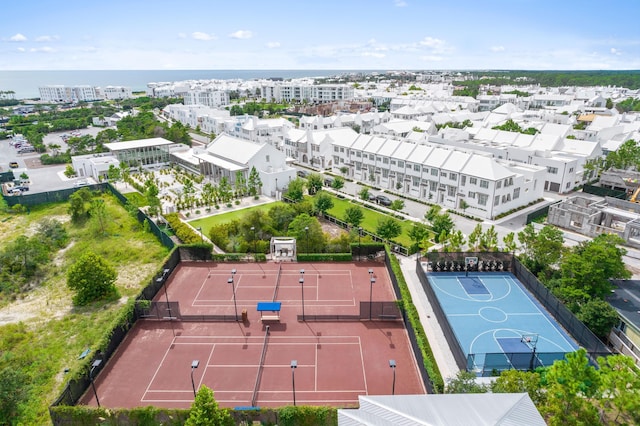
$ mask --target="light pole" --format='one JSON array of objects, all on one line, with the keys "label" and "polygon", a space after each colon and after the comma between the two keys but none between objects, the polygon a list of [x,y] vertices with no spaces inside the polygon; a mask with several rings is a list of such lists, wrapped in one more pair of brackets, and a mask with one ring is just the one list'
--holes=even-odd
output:
[{"label": "light pole", "polygon": [[392,393],[393,396],[395,394],[395,390],[396,372],[396,361],[392,359],[389,360],[389,365],[390,367],[393,371]]},{"label": "light pole", "polygon": [[299,278],[299,282],[301,286],[302,302],[302,317],[303,323],[305,320],[304,301],[304,269],[300,269],[301,277]]},{"label": "light pole", "polygon": [[297,360],[292,360],[291,363],[292,379],[293,399],[293,405],[296,406],[296,402],[295,385],[295,370],[297,367]]},{"label": "light pole", "polygon": [[309,227],[307,226],[305,226],[304,231],[305,229],[306,237],[306,249],[307,255],[309,252]]},{"label": "light pole", "polygon": [[191,366],[191,379],[194,398],[196,397],[196,389],[194,379],[194,370],[198,368],[199,364],[199,360],[193,360]]},{"label": "light pole", "polygon": [[361,241],[362,227],[358,227],[358,259],[360,262],[361,258]]},{"label": "light pole", "polygon": [[97,359],[93,361],[91,369],[89,373],[89,376],[93,391],[96,399],[97,405],[99,407],[101,407],[98,397],[94,382],[94,370],[100,366],[102,362],[102,360],[101,359]]},{"label": "light pole", "polygon": [[256,243],[255,232],[255,228],[254,226],[250,226],[252,227],[250,228],[252,232],[254,251],[253,250],[255,256],[256,253]]},{"label": "light pole", "polygon": [[231,284],[233,293],[234,307],[235,317],[235,321],[238,321],[237,308],[236,297],[235,290],[234,277],[232,272],[232,276],[229,278],[228,279],[228,283]]},{"label": "light pole", "polygon": [[370,268],[368,271],[368,272],[370,276],[370,295],[369,314],[369,320],[372,320],[372,291],[373,285],[375,282],[375,278],[373,275],[374,271]]}]

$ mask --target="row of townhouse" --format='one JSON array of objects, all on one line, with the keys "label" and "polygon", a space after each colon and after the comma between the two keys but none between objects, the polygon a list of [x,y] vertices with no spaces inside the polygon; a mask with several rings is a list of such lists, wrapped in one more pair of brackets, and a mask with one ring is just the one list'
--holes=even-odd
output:
[{"label": "row of townhouse", "polygon": [[269,80],[264,82],[261,88],[262,97],[266,99],[273,100],[277,102],[304,102],[325,103],[330,102],[354,100],[354,90],[353,86],[346,84],[313,84],[313,82],[295,81],[282,82]]},{"label": "row of townhouse", "polygon": [[39,87],[40,100],[50,102],[62,102],[66,103],[71,102],[105,100],[112,100],[129,99],[133,97],[131,88],[120,86],[107,86],[103,88],[94,86],[83,85],[79,86],[51,85]]},{"label": "row of townhouse", "polygon": [[481,218],[492,219],[498,215],[542,198],[544,177],[546,171],[544,167],[495,159],[489,155],[459,150],[451,147],[434,144],[418,144],[367,135],[359,135],[355,138],[337,138],[332,144],[333,157],[331,166],[335,173],[342,173],[353,179],[415,198],[424,199],[450,209],[459,209]]},{"label": "row of townhouse", "polygon": [[221,90],[216,90],[212,88],[204,88],[202,89],[189,90],[184,97],[184,105],[201,105],[211,107],[220,107],[230,104],[229,92]]}]

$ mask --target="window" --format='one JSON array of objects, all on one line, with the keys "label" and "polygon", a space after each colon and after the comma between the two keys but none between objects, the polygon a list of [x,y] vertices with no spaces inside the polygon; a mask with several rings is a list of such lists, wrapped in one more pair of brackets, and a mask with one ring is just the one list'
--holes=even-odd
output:
[{"label": "window", "polygon": [[449,179],[452,180],[457,180],[457,174],[455,173],[450,173],[449,175]]},{"label": "window", "polygon": [[500,196],[498,195],[494,197],[494,206],[496,206],[500,204]]},{"label": "window", "polygon": [[339,147],[338,146],[334,146],[334,152],[339,152]]},{"label": "window", "polygon": [[571,173],[575,170],[574,169],[572,166],[569,170],[569,173]]},{"label": "window", "polygon": [[482,188],[488,188],[489,186],[489,182],[485,180],[480,180],[480,185],[478,185]]},{"label": "window", "polygon": [[355,162],[355,169],[358,171],[362,170],[361,169],[361,164],[363,163],[359,162]]},{"label": "window", "polygon": [[470,184],[475,185],[477,184],[477,178],[473,177],[471,177],[470,180]]},{"label": "window", "polygon": [[382,160],[382,158],[378,156],[377,155],[376,160],[377,162],[381,162]]},{"label": "window", "polygon": [[438,176],[439,172],[438,173],[438,169],[431,169],[431,175],[434,176]]},{"label": "window", "polygon": [[519,198],[520,192],[520,188],[515,188],[513,192],[513,198],[514,200]]},{"label": "window", "polygon": [[398,167],[403,168],[404,168],[404,161],[398,161]]},{"label": "window", "polygon": [[412,179],[412,186],[416,187],[420,185],[420,178],[415,176],[413,176]]},{"label": "window", "polygon": [[406,163],[406,168],[410,169],[412,168],[412,164],[410,163]]},{"label": "window", "polygon": [[418,164],[414,164],[413,169],[416,172],[420,172],[421,170],[421,166]]},{"label": "window", "polygon": [[497,181],[496,184],[496,189],[500,189],[502,186],[502,181]]},{"label": "window", "polygon": [[438,183],[438,182],[433,181],[429,181],[429,185],[430,191],[434,192],[437,191]]},{"label": "window", "polygon": [[447,172],[445,171],[441,171],[440,174],[440,176],[445,177],[447,176]]},{"label": "window", "polygon": [[356,151],[356,156],[357,158],[361,158],[362,155],[360,151]]},{"label": "window", "polygon": [[548,172],[552,174],[557,174],[558,172],[558,168],[554,167],[549,167],[551,166],[547,167]]},{"label": "window", "polygon": [[389,174],[389,170],[387,169],[382,169],[382,177],[384,178],[388,178]]},{"label": "window", "polygon": [[340,153],[344,153],[344,148],[342,147],[340,147]]},{"label": "window", "polygon": [[478,204],[483,206],[487,205],[488,195],[480,193],[477,194],[478,198]]},{"label": "window", "polygon": [[448,186],[448,196],[453,197],[456,195],[456,191],[457,187],[455,186]]},{"label": "window", "polygon": [[390,164],[393,166],[396,166],[397,164],[396,160],[391,160]]},{"label": "window", "polygon": [[389,164],[389,159],[388,157],[384,157],[383,160],[383,164]]},{"label": "window", "polygon": [[468,195],[469,198],[474,198],[476,197],[476,193],[474,192],[469,192]]},{"label": "window", "polygon": [[566,189],[569,189],[571,184],[571,182],[568,182],[566,185]]},{"label": "window", "polygon": [[467,176],[463,175],[461,177],[461,186],[465,186],[466,184],[466,177]]},{"label": "window", "polygon": [[270,156],[268,155],[266,155],[266,162],[270,162]]}]

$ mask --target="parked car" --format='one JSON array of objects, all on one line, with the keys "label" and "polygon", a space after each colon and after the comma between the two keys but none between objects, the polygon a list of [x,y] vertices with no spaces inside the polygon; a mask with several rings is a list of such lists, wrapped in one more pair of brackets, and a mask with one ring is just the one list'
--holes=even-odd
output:
[{"label": "parked car", "polygon": [[307,177],[309,173],[306,171],[302,170],[298,170],[297,172],[297,176],[302,178],[306,178]]},{"label": "parked car", "polygon": [[387,197],[383,195],[378,195],[375,197],[375,201],[379,204],[386,206],[390,206],[392,203],[392,201]]},{"label": "parked car", "polygon": [[27,147],[24,147],[18,150],[18,153],[22,154],[23,153],[30,153],[35,152],[35,148],[31,146]]},{"label": "parked car", "polygon": [[329,177],[328,177],[324,179],[324,185],[329,187],[333,185],[334,179]]},{"label": "parked car", "polygon": [[14,161],[13,161],[9,163],[10,168],[18,168],[19,166],[18,162]]}]

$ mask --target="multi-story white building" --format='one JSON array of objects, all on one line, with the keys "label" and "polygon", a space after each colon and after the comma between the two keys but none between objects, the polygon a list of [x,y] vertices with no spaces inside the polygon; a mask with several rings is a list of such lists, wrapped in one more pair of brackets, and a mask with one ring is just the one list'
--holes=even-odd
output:
[{"label": "multi-story white building", "polygon": [[213,108],[202,105],[191,105],[171,104],[164,108],[162,113],[164,117],[177,121],[194,129],[199,126],[202,131],[209,134],[213,134],[217,135],[225,131],[227,124],[226,122],[231,118],[229,111],[226,110]]},{"label": "multi-story white building", "polygon": [[265,81],[261,89],[262,97],[268,100],[274,100],[277,102],[287,101],[285,102],[304,102],[302,101],[322,103],[342,101],[354,99],[354,89],[351,85],[345,84],[323,84],[315,85],[311,82],[289,82]]},{"label": "multi-story white building", "polygon": [[332,169],[339,174],[344,166],[348,168],[348,177],[413,197],[431,201],[447,208],[463,210],[475,216],[491,219],[500,214],[542,198],[545,167],[498,160],[489,156],[431,144],[417,144],[360,134],[352,143],[344,139],[333,143]]},{"label": "multi-story white building", "polygon": [[118,86],[107,86],[100,89],[104,99],[109,100],[116,100],[129,99],[133,98],[132,91],[130,87]]},{"label": "multi-story white building", "polygon": [[358,133],[349,127],[331,129],[314,131],[310,129],[303,130],[297,129],[292,129],[288,131],[284,138],[283,150],[287,156],[294,159],[297,163],[316,168],[321,169],[331,168],[333,164],[333,157],[332,152],[334,143],[349,144],[358,138]]},{"label": "multi-story white building", "polygon": [[197,89],[188,91],[184,97],[184,105],[202,105],[210,107],[221,107],[230,104],[229,94],[225,91],[219,90],[214,90],[210,88],[206,88],[204,89]]},{"label": "multi-story white building", "polygon": [[104,89],[98,87],[86,85],[76,86],[52,85],[48,85],[39,87],[40,100],[50,102],[62,102],[66,103],[70,102],[93,101],[107,99],[124,99],[132,97],[131,88],[108,86]]}]

